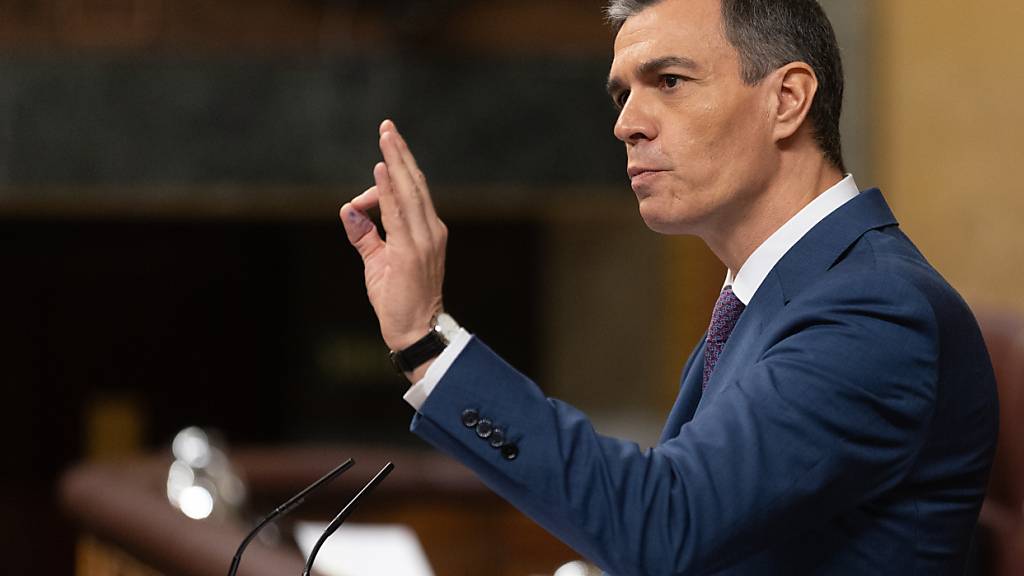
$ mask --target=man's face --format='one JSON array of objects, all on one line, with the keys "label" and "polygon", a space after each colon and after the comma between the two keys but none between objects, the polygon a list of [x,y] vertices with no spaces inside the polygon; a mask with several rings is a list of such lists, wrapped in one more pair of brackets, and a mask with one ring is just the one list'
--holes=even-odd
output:
[{"label": "man's face", "polygon": [[627,19],[616,37],[608,89],[621,110],[614,129],[615,135],[626,144],[629,176],[645,222],[653,230],[668,234],[716,235],[741,222],[762,189],[776,156],[771,127],[771,95],[768,81],[752,87],[742,82],[740,57],[724,36],[719,0],[664,0]]}]

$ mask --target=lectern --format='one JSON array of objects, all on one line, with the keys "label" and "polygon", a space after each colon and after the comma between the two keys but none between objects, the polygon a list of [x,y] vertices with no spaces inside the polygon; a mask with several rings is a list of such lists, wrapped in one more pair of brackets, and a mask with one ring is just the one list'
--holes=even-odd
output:
[{"label": "lectern", "polygon": [[[262,515],[345,459],[354,457],[356,465],[293,513],[296,519],[329,519],[388,460],[395,462],[395,472],[354,512],[350,522],[404,524],[416,531],[436,574],[490,574],[514,576],[552,573],[558,566],[578,556],[493,494],[464,467],[439,453],[389,447],[290,446],[273,448],[259,447],[233,451],[230,461],[245,480],[250,492],[250,507],[255,516]],[[241,521],[192,520],[170,505],[166,495],[166,479],[171,457],[168,452],[115,463],[84,463],[66,472],[60,486],[61,504],[80,529],[77,564],[78,576],[148,576],[158,574],[194,576],[225,576],[236,548],[250,527]],[[282,522],[280,544],[253,543],[246,552],[238,574],[246,576],[301,575],[304,560],[291,539],[290,519]]]}]

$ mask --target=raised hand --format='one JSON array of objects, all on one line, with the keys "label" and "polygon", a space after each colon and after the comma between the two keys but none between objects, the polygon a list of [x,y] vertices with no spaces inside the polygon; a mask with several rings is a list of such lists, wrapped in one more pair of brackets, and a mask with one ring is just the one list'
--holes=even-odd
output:
[{"label": "raised hand", "polygon": [[[436,214],[425,179],[406,143],[391,120],[386,120],[380,126],[380,149],[385,161],[376,164],[373,170],[375,185],[341,207],[340,214],[348,239],[363,259],[367,294],[379,320],[383,340],[392,351],[404,349],[427,334],[431,327],[431,319],[441,311],[447,229]],[[386,237],[386,243],[365,212],[379,206]]]}]

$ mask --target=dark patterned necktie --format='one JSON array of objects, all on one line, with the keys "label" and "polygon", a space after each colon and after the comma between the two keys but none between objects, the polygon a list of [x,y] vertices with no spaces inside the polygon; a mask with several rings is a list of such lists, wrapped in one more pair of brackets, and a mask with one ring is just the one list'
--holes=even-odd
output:
[{"label": "dark patterned necktie", "polygon": [[721,353],[741,314],[745,308],[744,304],[737,298],[730,287],[726,287],[722,292],[714,308],[711,323],[708,331],[704,353],[703,390],[706,390],[709,380]]}]

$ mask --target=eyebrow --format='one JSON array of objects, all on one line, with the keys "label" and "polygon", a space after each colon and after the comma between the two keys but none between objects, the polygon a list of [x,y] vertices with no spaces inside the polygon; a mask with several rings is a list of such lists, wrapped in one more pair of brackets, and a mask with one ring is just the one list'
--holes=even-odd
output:
[{"label": "eyebrow", "polygon": [[[681,56],[665,56],[642,62],[636,69],[637,76],[648,76],[658,72],[666,68],[675,67],[686,68],[692,70],[699,70],[699,65],[693,60],[689,58]],[[618,78],[609,78],[606,85],[606,89],[609,94],[613,96],[623,89],[624,85],[623,81]]]}]

